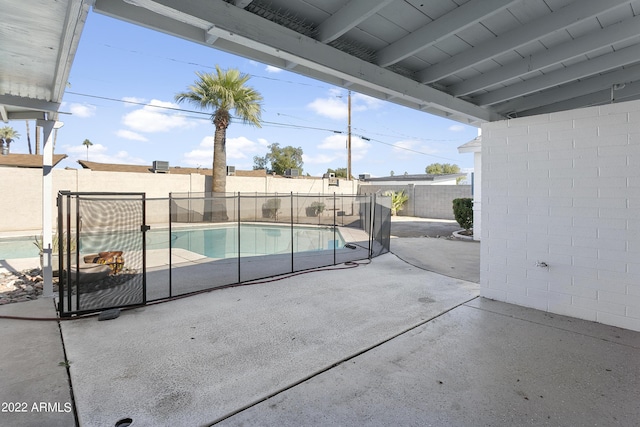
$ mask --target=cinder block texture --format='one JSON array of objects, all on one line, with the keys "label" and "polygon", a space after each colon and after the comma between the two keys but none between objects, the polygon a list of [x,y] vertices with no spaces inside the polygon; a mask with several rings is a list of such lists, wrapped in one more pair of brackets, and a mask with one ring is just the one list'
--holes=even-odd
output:
[{"label": "cinder block texture", "polygon": [[640,331],[640,299],[637,295],[637,285],[640,281],[640,170],[637,160],[640,156],[640,122],[635,114],[640,110],[640,100],[624,103],[484,124],[482,130],[482,237],[481,278],[482,296]]},{"label": "cinder block texture", "polygon": [[412,186],[406,185],[386,185],[364,184],[361,183],[359,187],[359,194],[383,193],[386,191],[405,191],[409,198],[404,209],[397,214],[401,216],[411,216],[424,218],[445,219],[451,220],[455,219],[453,211],[453,200],[457,198],[472,198],[471,185],[416,185]]}]

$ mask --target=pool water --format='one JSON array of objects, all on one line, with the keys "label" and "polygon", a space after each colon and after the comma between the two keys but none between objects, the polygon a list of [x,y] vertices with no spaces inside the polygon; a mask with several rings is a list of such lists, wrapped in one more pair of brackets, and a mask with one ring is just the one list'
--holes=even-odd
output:
[{"label": "pool water", "polygon": [[[338,231],[331,228],[305,227],[296,226],[292,229],[288,226],[268,226],[248,224],[240,226],[240,237],[237,227],[229,228],[207,228],[172,231],[171,236],[171,248],[180,248],[212,258],[231,258],[239,256],[253,256],[283,253],[328,250],[343,247],[345,243]],[[167,234],[163,233],[156,244],[155,236],[147,240],[147,249],[162,249],[168,247]]]},{"label": "pool water", "polygon": [[[345,242],[338,230],[326,227],[293,226],[293,232],[290,226],[250,224],[241,224],[239,241],[237,226],[229,227],[203,227],[184,229],[173,229],[170,236],[167,229],[151,230],[146,233],[146,250],[163,249],[174,248],[180,248],[212,258],[230,258],[239,256],[253,256],[283,253],[300,252],[327,250],[344,247]],[[140,234],[125,233],[92,235],[87,233],[80,238],[80,250],[82,254],[95,253],[108,249],[126,251],[141,250]],[[0,259],[30,258],[39,256],[39,249],[34,245],[35,237],[0,238]]]},{"label": "pool water", "polygon": [[34,243],[35,241],[35,237],[15,237],[11,238],[4,238],[0,239],[0,259],[9,259],[26,258],[39,257],[39,250]]}]

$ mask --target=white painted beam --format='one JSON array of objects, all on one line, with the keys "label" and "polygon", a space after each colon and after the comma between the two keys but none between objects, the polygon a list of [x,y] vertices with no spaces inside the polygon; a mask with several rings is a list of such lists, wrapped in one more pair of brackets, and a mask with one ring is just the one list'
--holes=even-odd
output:
[{"label": "white painted beam", "polygon": [[8,116],[6,108],[4,105],[0,105],[0,119],[5,123],[7,123],[9,119],[8,120]]},{"label": "white painted beam", "polygon": [[621,70],[594,77],[561,87],[525,97],[515,99],[496,106],[496,110],[505,115],[515,112],[531,110],[549,104],[558,103],[567,100],[599,91],[611,89],[614,84],[629,82],[634,82],[640,79],[640,64],[625,68]]},{"label": "white painted beam", "polygon": [[413,32],[377,52],[376,56],[378,65],[385,67],[389,66],[433,45],[441,40],[467,28],[503,10],[512,4],[521,0],[473,0],[454,9],[445,15]]},{"label": "white painted beam", "polygon": [[[536,108],[519,112],[518,117],[550,113],[560,111],[564,111],[591,106],[611,104],[611,88],[588,94]],[[640,82],[627,83],[623,89],[614,91],[614,102],[623,102],[640,98]]]},{"label": "white painted beam", "polygon": [[528,74],[556,64],[576,58],[612,44],[638,37],[640,32],[640,15],[634,17],[569,41],[537,54],[518,60],[492,71],[448,87],[447,92],[455,96],[463,96],[486,88],[496,84],[519,76]]},{"label": "white painted beam", "polygon": [[608,71],[630,64],[637,62],[640,57],[640,45],[635,45],[607,54],[599,56],[593,59],[583,61],[561,69],[518,83],[480,95],[471,100],[478,105],[490,105],[495,104],[560,85]]},{"label": "white painted beam", "polygon": [[44,141],[43,146],[43,164],[42,169],[43,173],[42,186],[42,241],[43,263],[42,267],[43,273],[43,297],[53,297],[53,275],[52,262],[53,244],[52,240],[53,228],[52,224],[53,208],[52,204],[53,158],[53,132],[55,121],[49,120],[37,120],[36,125],[43,128]]},{"label": "white painted beam", "polygon": [[52,94],[51,99],[55,101],[61,101],[66,89],[71,68],[79,42],[86,18],[88,14],[90,5],[82,0],[70,0],[68,3],[66,19],[64,24],[63,33],[61,38],[56,67],[52,83]]},{"label": "white painted beam", "polygon": [[579,22],[623,5],[628,5],[629,0],[580,0],[572,3],[550,14],[507,32],[488,42],[464,51],[446,60],[440,62],[418,73],[418,80],[424,83],[431,83],[473,66],[478,63],[483,62],[532,42],[549,34],[569,27]]},{"label": "white painted beam", "polygon": [[317,40],[323,43],[327,43],[338,38],[345,33],[370,17],[395,0],[351,0],[339,10],[319,25],[317,29],[318,33]]},{"label": "white painted beam", "polygon": [[39,111],[52,112],[57,112],[60,106],[60,102],[53,102],[37,99],[25,97],[3,94],[5,95],[0,95],[0,104],[7,106]]}]

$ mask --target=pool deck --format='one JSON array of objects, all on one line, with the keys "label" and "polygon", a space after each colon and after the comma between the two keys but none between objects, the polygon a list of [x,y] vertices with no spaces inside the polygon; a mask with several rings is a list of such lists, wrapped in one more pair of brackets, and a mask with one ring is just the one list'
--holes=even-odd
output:
[{"label": "pool deck", "polygon": [[[640,333],[478,298],[479,284],[455,276],[476,274],[465,267],[445,270],[448,275],[427,271],[432,254],[454,258],[460,250],[473,254],[478,243],[426,238],[392,238],[391,252],[356,267],[303,274],[264,284],[226,289],[122,312],[118,319],[99,322],[96,317],[60,322],[80,426],[114,426],[119,419],[132,418],[135,426],[202,425],[256,426],[393,425],[520,426],[636,425],[640,413]],[[65,366],[58,366],[62,353],[56,322],[36,322],[2,319],[1,340],[13,345],[0,347],[0,377],[9,379],[0,400],[70,402]],[[74,425],[72,413],[30,411],[26,413],[0,413],[0,425]],[[40,300],[0,307],[0,314],[55,315],[52,300]]]}]

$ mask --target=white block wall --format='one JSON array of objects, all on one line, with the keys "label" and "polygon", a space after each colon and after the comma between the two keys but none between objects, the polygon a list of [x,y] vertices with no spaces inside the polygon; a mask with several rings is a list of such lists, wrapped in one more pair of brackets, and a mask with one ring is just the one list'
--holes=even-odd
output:
[{"label": "white block wall", "polygon": [[[640,331],[640,101],[623,103],[484,124],[482,128],[482,228],[481,255],[481,294],[485,297],[634,330]],[[535,266],[538,261],[548,263],[548,268]]]}]

